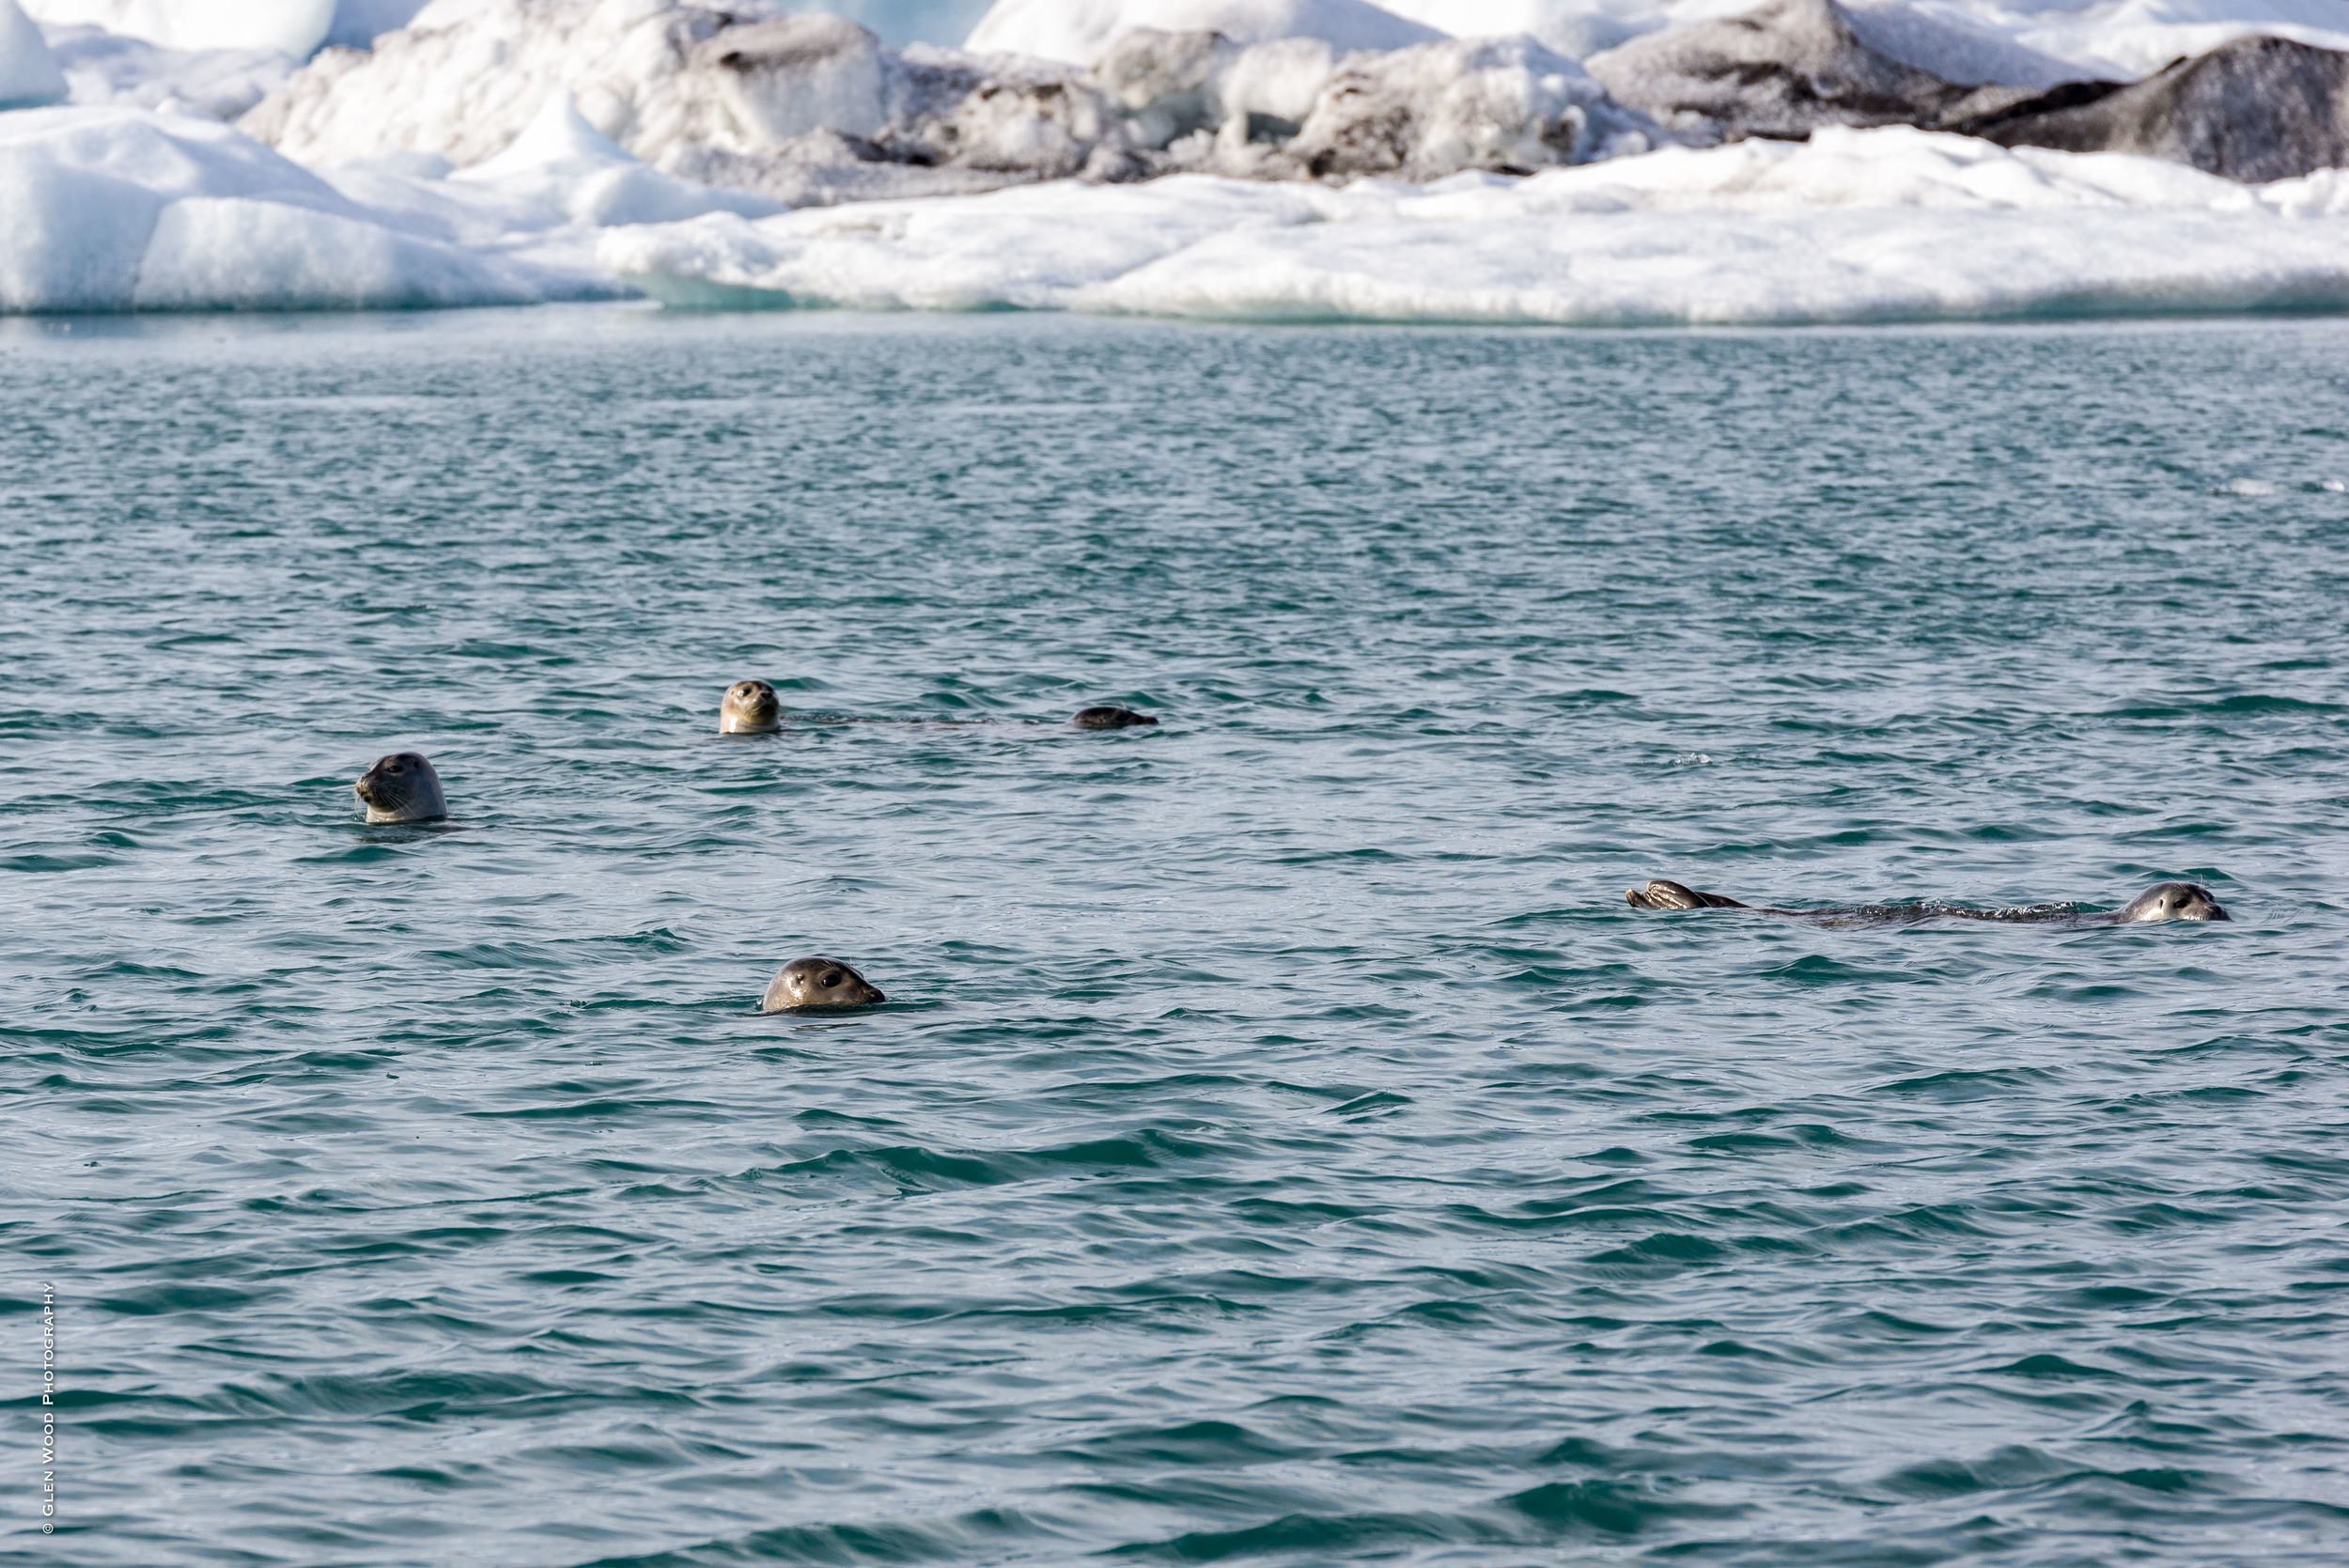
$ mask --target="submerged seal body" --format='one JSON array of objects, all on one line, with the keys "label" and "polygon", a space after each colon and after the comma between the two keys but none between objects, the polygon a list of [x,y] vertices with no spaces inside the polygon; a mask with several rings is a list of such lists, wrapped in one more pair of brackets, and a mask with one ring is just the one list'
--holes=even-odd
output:
[{"label": "submerged seal body", "polygon": [[1157,725],[1159,722],[1156,717],[1144,715],[1118,706],[1105,705],[1086,707],[1073,715],[1070,722],[1078,728],[1089,730],[1110,730],[1143,725]]},{"label": "submerged seal body", "polygon": [[1626,901],[1636,908],[1673,910],[1734,908],[1841,925],[1912,924],[1934,919],[1957,919],[2015,924],[2059,924],[2080,926],[2172,921],[2227,921],[2232,919],[2209,890],[2197,884],[2176,881],[2158,883],[2116,912],[2083,911],[2067,906],[2036,906],[1985,910],[1937,903],[1823,908],[1812,909],[1781,909],[1749,906],[1720,894],[1702,892],[1667,879],[1652,879],[1642,887],[1626,890]]},{"label": "submerged seal body", "polygon": [[771,733],[780,727],[781,706],[775,689],[763,679],[745,679],[736,683],[727,690],[722,702],[720,734]]},{"label": "submerged seal body", "polygon": [[761,1012],[843,1009],[878,1004],[887,1001],[886,996],[851,967],[828,958],[811,957],[790,961],[775,977],[762,996]]},{"label": "submerged seal body", "polygon": [[411,752],[383,755],[353,785],[354,792],[366,808],[366,821],[370,824],[404,823],[444,817],[447,813],[442,784],[432,765],[420,753]]}]

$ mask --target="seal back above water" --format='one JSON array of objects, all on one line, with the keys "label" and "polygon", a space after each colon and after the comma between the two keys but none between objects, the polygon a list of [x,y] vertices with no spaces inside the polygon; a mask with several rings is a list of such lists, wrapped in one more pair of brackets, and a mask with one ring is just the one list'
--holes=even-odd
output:
[{"label": "seal back above water", "polygon": [[407,752],[381,756],[353,785],[354,792],[365,807],[367,824],[388,824],[421,821],[446,816],[446,805],[442,784],[430,762],[420,753]]},{"label": "seal back above water", "polygon": [[835,1010],[879,1004],[888,999],[849,965],[823,957],[808,957],[788,962],[770,983],[761,1000],[761,1012]]},{"label": "seal back above water", "polygon": [[1089,730],[1110,730],[1143,725],[1157,725],[1159,722],[1157,717],[1144,715],[1119,706],[1102,705],[1083,708],[1073,715],[1070,722],[1078,728]]},{"label": "seal back above water", "polygon": [[2181,881],[2158,883],[2117,911],[2084,910],[2064,904],[1983,909],[1937,903],[1833,907],[1806,909],[1759,908],[1666,879],[1652,879],[1642,887],[1626,890],[1626,901],[1635,908],[1672,910],[1733,908],[1838,925],[1902,925],[1944,918],[2009,924],[2057,924],[2078,926],[2175,921],[2192,922],[2227,921],[2232,918],[2206,887]]}]

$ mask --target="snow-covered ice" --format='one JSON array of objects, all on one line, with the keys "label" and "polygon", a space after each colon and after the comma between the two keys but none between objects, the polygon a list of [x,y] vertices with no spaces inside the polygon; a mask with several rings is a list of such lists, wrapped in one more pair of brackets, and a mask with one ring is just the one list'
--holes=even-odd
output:
[{"label": "snow-covered ice", "polygon": [[1397,49],[1451,36],[1478,36],[1449,27],[1413,23],[1366,0],[999,0],[971,31],[963,46],[972,52],[1020,54],[1082,66],[1093,64],[1118,34],[1139,28],[1168,32],[1212,31],[1242,45],[1286,38],[1315,38],[1341,51]]},{"label": "snow-covered ice", "polygon": [[1034,308],[1265,319],[1460,320],[1586,324],[1797,322],[2349,305],[2349,173],[2339,171],[2252,189],[2157,160],[2015,149],[1906,128],[1823,131],[1807,145],[1755,141],[1703,150],[1681,148],[1528,177],[1462,176],[1424,188],[1367,179],[1343,189],[1188,176],[1108,191],[1062,183],[947,202],[874,203],[751,222],[726,215],[605,234],[602,263],[659,298],[676,303],[925,309]]},{"label": "snow-covered ice", "polygon": [[0,0],[0,110],[38,107],[63,101],[69,91],[68,84],[39,28],[31,22],[12,0]]},{"label": "snow-covered ice", "polygon": [[230,128],[203,116],[114,106],[69,106],[0,114],[0,311],[378,308],[476,305],[614,297],[625,291],[593,258],[596,236],[603,225],[678,220],[714,211],[764,217],[780,207],[749,192],[713,189],[661,175],[601,138],[559,94],[499,158],[459,173],[443,161],[413,154],[320,171],[306,170]]},{"label": "snow-covered ice", "polygon": [[336,0],[34,0],[29,8],[38,22],[94,25],[119,36],[138,39],[174,50],[265,49],[301,58],[323,42],[335,21]]},{"label": "snow-covered ice", "polygon": [[[28,105],[0,113],[0,310],[295,308],[511,303],[615,296],[630,283],[669,303],[930,309],[1036,308],[1248,318],[1458,319],[1566,323],[1783,322],[2349,305],[2349,171],[2245,186],[2150,158],[2017,148],[1900,126],[1647,151],[1668,136],[1543,39],[1621,38],[1745,8],[1735,0],[1001,0],[976,34],[1016,55],[888,48],[847,22],[786,17],[802,0],[735,0],[727,14],[670,0],[36,0],[42,30],[0,0],[0,102]],[[2348,0],[1843,0],[1846,30],[1876,55],[1944,79],[2037,89],[2088,60],[2261,29],[2349,45]],[[292,77],[293,54],[252,42],[413,21],[372,53],[330,50]],[[244,131],[219,124],[268,90]],[[1117,32],[1138,22],[1224,33]],[[98,13],[148,39],[96,29]],[[1107,28],[1105,55],[1073,62]]]}]

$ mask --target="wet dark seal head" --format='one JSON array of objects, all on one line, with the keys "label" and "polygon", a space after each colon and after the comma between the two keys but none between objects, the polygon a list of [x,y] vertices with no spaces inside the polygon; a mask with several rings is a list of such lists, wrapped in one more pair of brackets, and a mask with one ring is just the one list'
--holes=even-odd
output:
[{"label": "wet dark seal head", "polygon": [[851,967],[829,958],[812,957],[793,960],[781,970],[768,987],[761,1001],[762,1012],[846,1009],[879,1004],[888,999]]},{"label": "wet dark seal head", "polygon": [[781,706],[776,691],[769,682],[757,679],[744,679],[728,688],[722,702],[720,734],[757,733],[780,728]]},{"label": "wet dark seal head", "polygon": [[446,816],[446,805],[441,783],[433,767],[424,755],[412,752],[390,754],[380,759],[352,786],[366,809],[366,820],[371,824],[413,822]]},{"label": "wet dark seal head", "polygon": [[1652,879],[1642,888],[1628,889],[1626,893],[1627,903],[1636,908],[1674,910],[1684,910],[1710,908],[1742,908],[1747,907],[1723,895],[1701,892],[1671,880]]},{"label": "wet dark seal head", "polygon": [[2231,917],[2207,888],[2180,880],[2158,883],[2127,904],[2114,918],[2122,924],[2172,921],[2231,921]]},{"label": "wet dark seal head", "polygon": [[1141,725],[1156,725],[1159,722],[1156,717],[1143,715],[1122,706],[1105,705],[1086,707],[1073,715],[1071,722],[1078,728],[1089,730],[1111,730]]}]

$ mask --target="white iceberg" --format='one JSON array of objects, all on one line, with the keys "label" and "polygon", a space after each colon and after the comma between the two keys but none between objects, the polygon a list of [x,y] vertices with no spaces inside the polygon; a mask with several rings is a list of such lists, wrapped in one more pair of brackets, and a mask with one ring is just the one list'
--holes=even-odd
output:
[{"label": "white iceberg", "polygon": [[[1980,64],[2007,44],[2063,60],[2076,75],[2131,79],[2249,33],[2274,34],[2329,48],[2349,49],[2349,8],[2340,0],[1919,0],[1912,7],[1879,0],[1864,8],[1886,14],[1885,33],[1922,30],[1918,20],[1938,25],[1935,54],[1909,62],[1953,81],[2001,81],[2013,72]],[[1337,36],[1339,23],[1304,16],[1262,25],[1244,11],[1245,0],[999,0],[965,42],[972,49],[1012,49],[1088,64],[1120,27],[1217,27],[1247,41],[1283,36],[1324,37],[1344,49],[1400,47]],[[1380,9],[1406,22],[1460,39],[1529,35],[1558,53],[1579,58],[1672,25],[1720,19],[1750,8],[1751,0],[1385,0]],[[1236,16],[1228,27],[1210,21],[1153,21],[1154,12],[1191,18],[1227,4]],[[1880,49],[1890,39],[1880,34],[1868,40]]]},{"label": "white iceberg", "polygon": [[289,54],[267,49],[176,50],[86,25],[54,25],[45,29],[51,53],[66,80],[71,102],[156,108],[168,105],[226,121],[247,112],[288,79],[300,64]]},{"label": "white iceberg", "polygon": [[39,28],[32,23],[12,0],[0,0],[0,111],[60,103],[69,94],[69,85]]},{"label": "white iceberg", "polygon": [[335,19],[336,0],[34,0],[28,10],[43,23],[86,24],[178,51],[264,49],[299,58],[307,55],[325,39]]},{"label": "white iceberg", "polygon": [[617,297],[626,291],[592,259],[599,226],[678,220],[714,211],[764,217],[780,205],[747,192],[713,189],[661,176],[603,139],[558,95],[500,156],[455,176],[446,162],[417,154],[312,172],[230,129],[202,116],[116,107],[64,107],[0,114],[0,309],[9,312],[249,309],[366,309],[505,304]]},{"label": "white iceberg", "polygon": [[1315,38],[1340,51],[1392,50],[1439,39],[1456,29],[1413,23],[1365,0],[998,0],[963,40],[970,52],[1012,54],[1089,67],[1119,34],[1139,29],[1174,33],[1214,32],[1240,45],[1290,38]]},{"label": "white iceberg", "polygon": [[1065,182],[953,201],[877,203],[751,222],[728,216],[604,233],[599,260],[636,287],[670,303],[926,309],[1033,308],[1255,319],[1455,320],[1587,325],[1752,324],[2349,306],[2349,173],[2338,171],[2253,189],[2152,159],[2016,149],[1906,128],[1822,131],[1807,144],[1751,142],[1703,150],[1679,148],[1520,179],[1471,174],[1424,188],[1367,179],[1343,189],[1187,176],[1109,192]]}]

